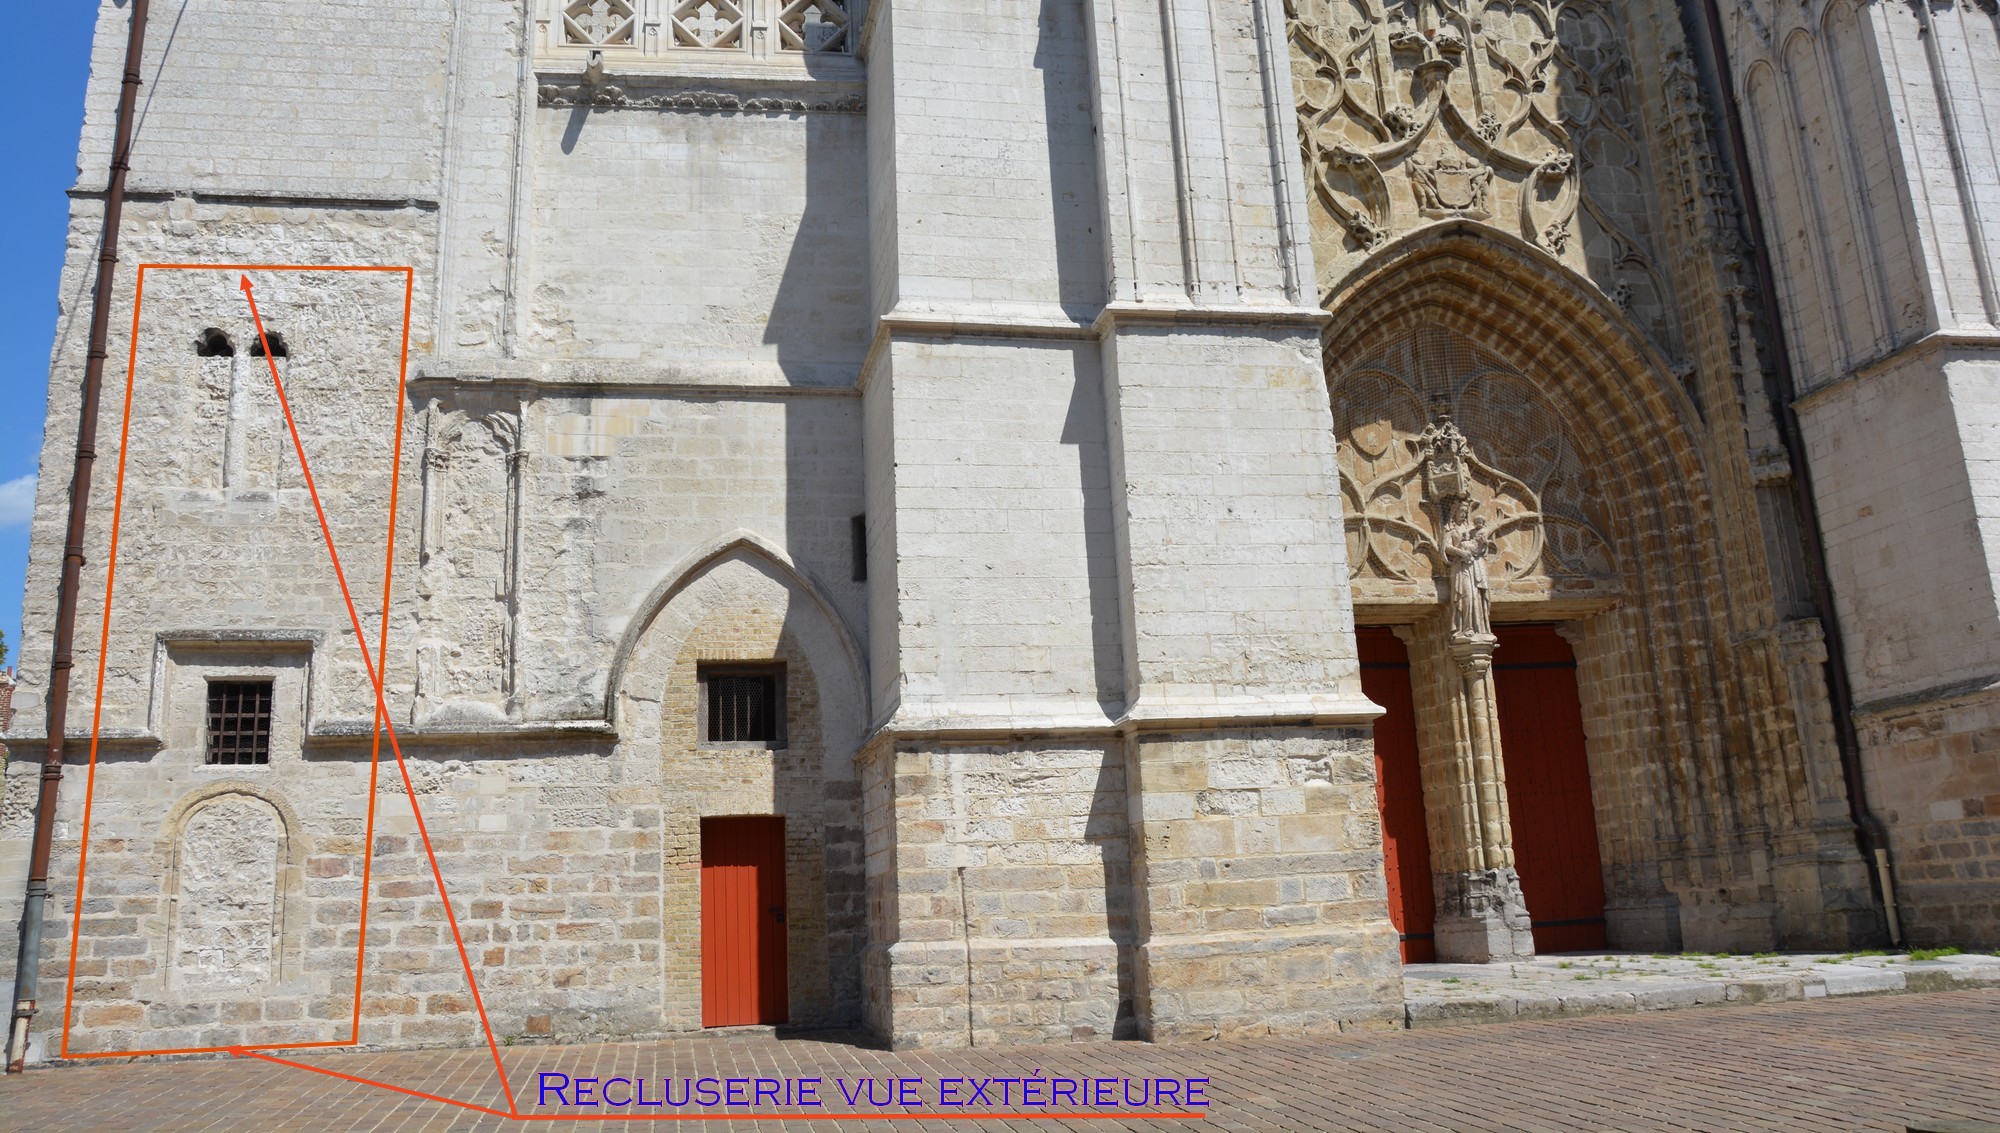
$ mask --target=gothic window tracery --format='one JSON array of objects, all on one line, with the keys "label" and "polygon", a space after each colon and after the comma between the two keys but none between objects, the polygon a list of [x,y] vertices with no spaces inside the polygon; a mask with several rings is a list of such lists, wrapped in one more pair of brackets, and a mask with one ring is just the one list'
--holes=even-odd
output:
[{"label": "gothic window tracery", "polygon": [[700,48],[733,48],[741,46],[745,20],[743,10],[730,0],[683,0],[674,9],[671,15],[675,45]]},{"label": "gothic window tracery", "polygon": [[661,62],[671,57],[730,56],[751,60],[852,53],[854,36],[847,0],[536,0],[538,37],[542,52],[560,56],[596,51],[618,56],[605,59],[614,74],[621,69],[647,70],[649,60]]}]

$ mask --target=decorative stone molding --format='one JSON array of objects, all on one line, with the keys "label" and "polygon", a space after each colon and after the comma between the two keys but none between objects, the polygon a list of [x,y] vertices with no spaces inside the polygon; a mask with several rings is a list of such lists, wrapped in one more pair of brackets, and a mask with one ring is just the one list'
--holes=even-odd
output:
[{"label": "decorative stone molding", "polygon": [[1516,870],[1509,868],[1434,875],[1433,884],[1435,907],[1434,941],[1439,960],[1449,962],[1493,962],[1534,957],[1531,922]]},{"label": "decorative stone molding", "polygon": [[1490,166],[1463,156],[1448,153],[1430,159],[1412,158],[1406,166],[1421,214],[1427,217],[1462,216],[1483,220],[1491,214],[1488,205],[1493,173]]},{"label": "decorative stone molding", "polygon": [[1315,253],[1323,296],[1391,238],[1433,221],[1469,218],[1509,231],[1552,254],[1595,283],[1661,343],[1674,336],[1666,312],[1671,290],[1654,254],[1645,129],[1621,16],[1603,0],[1413,0],[1286,0],[1307,181],[1316,206]]},{"label": "decorative stone molding", "polygon": [[592,84],[551,77],[538,86],[538,104],[545,108],[571,108],[575,107],[672,110],[717,113],[772,114],[830,113],[865,113],[867,97],[858,84],[814,83],[812,97],[728,90],[712,85],[689,85],[635,79],[615,84]]}]

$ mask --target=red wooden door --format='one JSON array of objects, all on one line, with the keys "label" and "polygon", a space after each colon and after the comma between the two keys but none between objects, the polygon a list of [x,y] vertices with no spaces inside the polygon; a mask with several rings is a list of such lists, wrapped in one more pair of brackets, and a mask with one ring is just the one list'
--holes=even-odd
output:
[{"label": "red wooden door", "polygon": [[703,818],[701,822],[701,900],[703,1025],[709,1027],[785,1023],[788,1014],[784,866],[784,818],[760,817]]},{"label": "red wooden door", "polygon": [[1386,628],[1360,627],[1357,632],[1364,695],[1387,710],[1375,723],[1375,757],[1390,917],[1401,937],[1402,959],[1406,964],[1434,961],[1434,903],[1408,656],[1403,643]]},{"label": "red wooden door", "polygon": [[1605,899],[1573,652],[1550,626],[1501,626],[1493,670],[1517,869],[1532,922],[1537,952],[1596,950],[1606,947]]}]

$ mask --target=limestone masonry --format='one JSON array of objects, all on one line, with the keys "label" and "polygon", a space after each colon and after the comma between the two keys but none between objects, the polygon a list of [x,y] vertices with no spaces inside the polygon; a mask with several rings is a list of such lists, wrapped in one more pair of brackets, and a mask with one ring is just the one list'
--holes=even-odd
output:
[{"label": "limestone masonry", "polygon": [[[154,0],[116,297],[34,1057],[58,1053],[76,917],[71,1052],[344,1041],[402,1047],[485,1041],[410,805],[420,808],[496,1035],[584,1041],[753,1024],[860,1027],[899,1047],[1218,1037],[1401,1025],[1405,962],[1496,962],[1585,947],[1662,952],[2000,944],[2000,16],[1982,0],[1392,0]],[[71,215],[0,828],[0,921],[16,921],[27,863],[86,329],[128,7],[102,3]],[[385,693],[411,779],[384,749],[368,841],[375,700],[270,378],[280,372],[371,647],[386,636]],[[404,265],[414,270],[407,397],[398,405],[403,275],[252,270],[268,360],[233,270],[152,270],[134,323],[136,264]],[[77,890],[98,657],[105,667],[84,886]],[[116,463],[125,468],[109,639],[101,641]],[[122,364],[137,328],[129,439],[121,452]]]}]

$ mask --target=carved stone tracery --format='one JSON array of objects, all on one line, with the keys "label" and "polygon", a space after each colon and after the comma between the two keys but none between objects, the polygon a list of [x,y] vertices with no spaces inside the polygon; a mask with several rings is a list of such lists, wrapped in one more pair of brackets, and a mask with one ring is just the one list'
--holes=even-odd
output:
[{"label": "carved stone tracery", "polygon": [[628,46],[633,45],[636,14],[629,0],[575,0],[564,7],[561,20],[565,44],[593,47]]},{"label": "carved stone tracery", "polygon": [[785,0],[778,16],[779,44],[781,50],[796,52],[843,52],[851,49],[849,38],[849,17],[841,0]]},{"label": "carved stone tracery", "polygon": [[1451,574],[1448,500],[1462,499],[1486,549],[1481,561],[1495,599],[1608,594],[1617,587],[1617,564],[1609,534],[1612,527],[1579,435],[1536,385],[1507,365],[1444,330],[1431,329],[1387,346],[1333,373],[1331,384],[1351,582],[1358,602],[1438,602],[1437,581]]},{"label": "carved stone tracery", "polygon": [[674,42],[676,46],[703,48],[733,48],[741,45],[745,21],[742,9],[731,0],[684,0],[673,8],[670,18]]},{"label": "carved stone tracery", "polygon": [[1616,13],[1605,0],[1286,0],[1307,179],[1320,210],[1314,241],[1322,291],[1328,294],[1367,254],[1392,238],[1431,221],[1468,217],[1513,232],[1591,278],[1606,294],[1623,293],[1627,311],[1671,353],[1674,334],[1664,313],[1670,290],[1652,249],[1654,214],[1634,74]]}]

